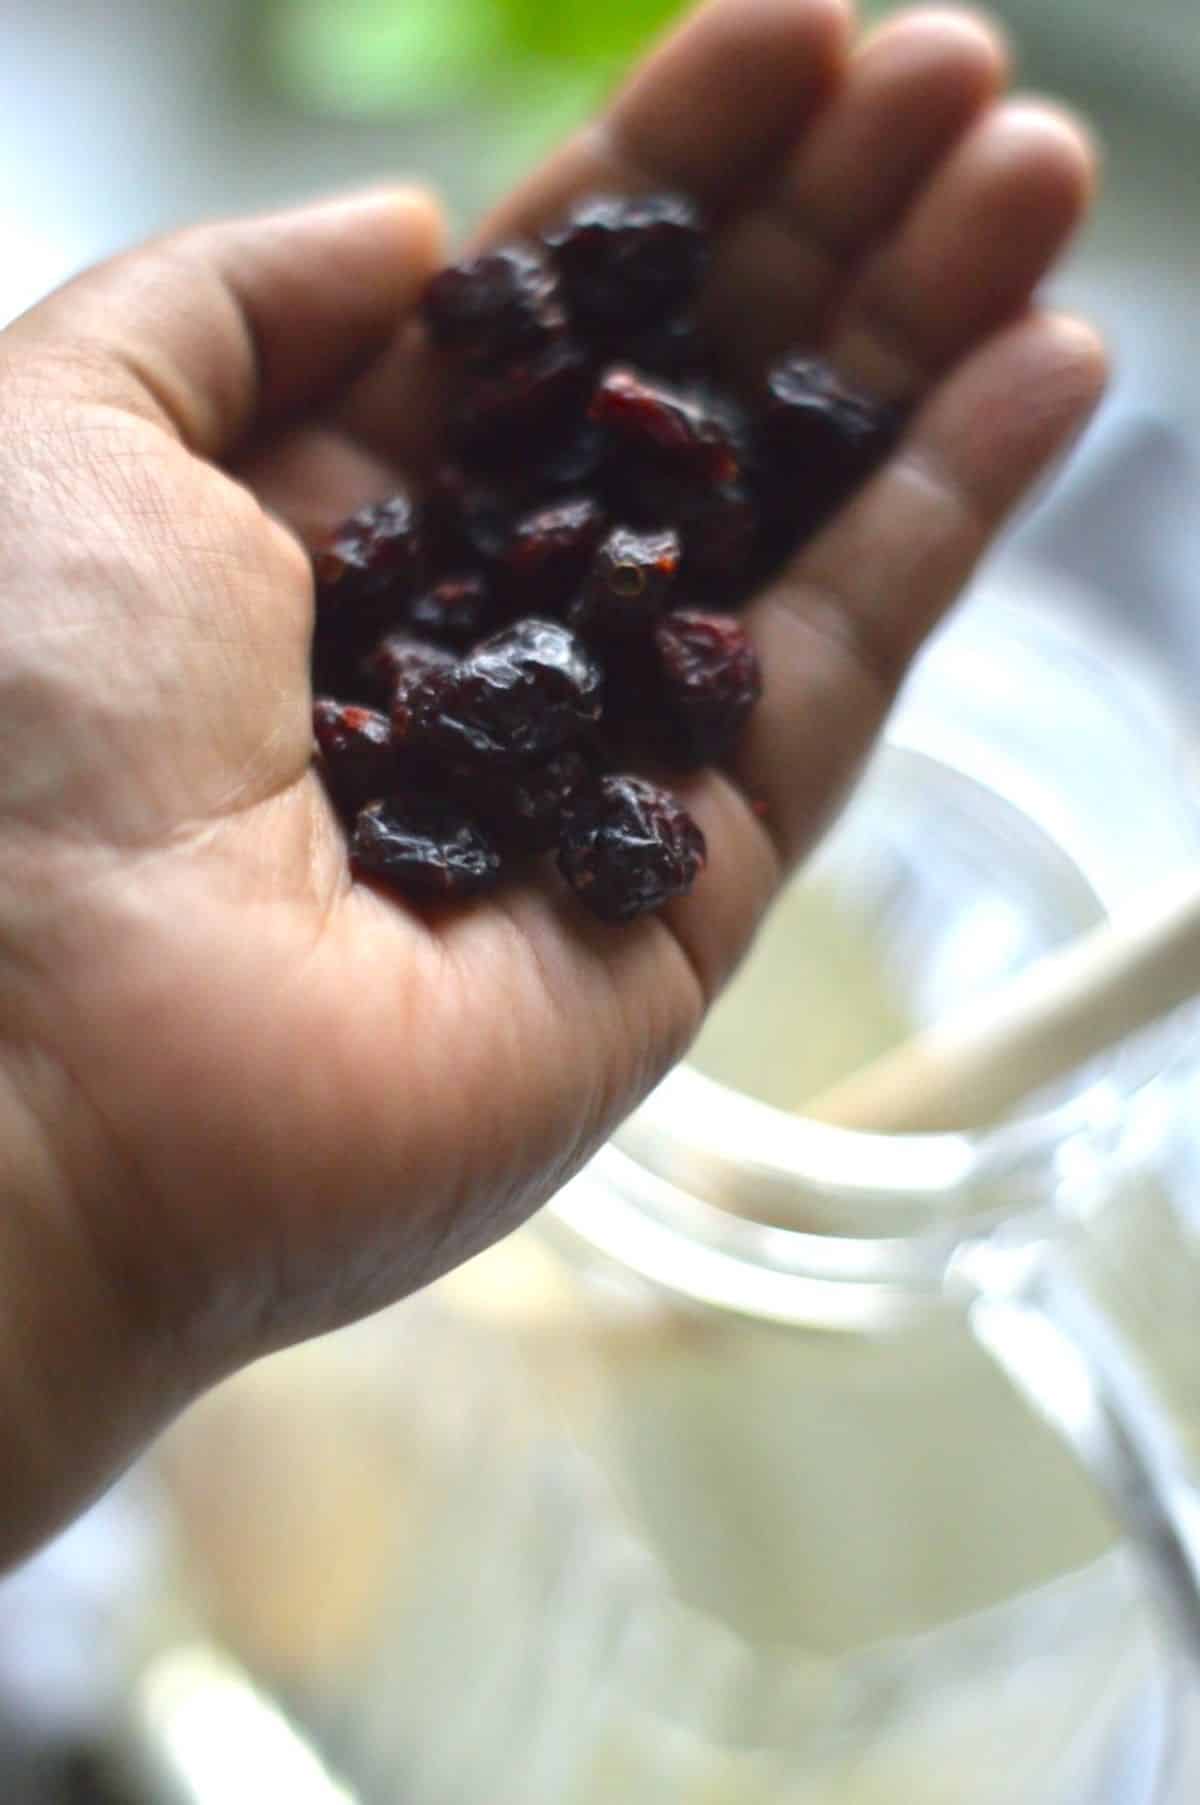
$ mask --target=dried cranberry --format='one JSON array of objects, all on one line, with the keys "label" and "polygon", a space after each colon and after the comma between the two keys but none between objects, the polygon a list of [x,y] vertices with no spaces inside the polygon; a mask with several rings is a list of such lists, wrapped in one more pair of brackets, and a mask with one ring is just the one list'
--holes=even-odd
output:
[{"label": "dried cranberry", "polygon": [[472,782],[469,800],[503,848],[529,853],[543,853],[557,846],[565,814],[576,796],[590,780],[591,768],[581,753],[569,746],[542,763],[482,776]]},{"label": "dried cranberry", "polygon": [[511,537],[517,506],[511,487],[467,471],[459,462],[445,461],[434,472],[426,498],[426,512],[431,543],[442,568],[463,562],[479,560],[487,564],[499,558]]},{"label": "dried cranberry", "polygon": [[655,629],[655,643],[660,666],[663,699],[676,732],[679,751],[689,762],[700,764],[716,761],[728,752],[763,690],[758,657],[741,623],[728,616],[681,609],[665,615]]},{"label": "dried cranberry", "polygon": [[667,604],[681,561],[680,537],[672,528],[641,532],[620,526],[610,533],[596,553],[582,591],[568,610],[568,623],[584,635],[648,631]]},{"label": "dried cranberry", "polygon": [[554,613],[566,605],[587,571],[605,528],[605,514],[595,501],[584,498],[567,499],[525,515],[517,522],[502,559],[505,589],[509,600],[526,612]]},{"label": "dried cranberry", "polygon": [[452,654],[447,650],[416,638],[405,632],[396,632],[383,637],[362,662],[362,676],[371,693],[390,709],[399,690],[408,688],[431,670],[448,666],[453,663]]},{"label": "dried cranberry", "polygon": [[558,274],[543,252],[531,244],[512,243],[443,269],[428,285],[423,302],[423,314],[434,342],[476,360],[489,360],[536,348],[563,332],[566,322]]},{"label": "dried cranberry", "polygon": [[739,451],[724,412],[663,381],[650,381],[628,367],[620,366],[608,369],[595,387],[589,409],[590,418],[616,432],[634,451],[705,484],[729,483],[737,478],[740,466]]},{"label": "dried cranberry", "polygon": [[481,637],[495,621],[495,607],[490,586],[483,576],[472,572],[446,577],[413,600],[408,609],[408,621],[415,633],[450,646],[465,647]]},{"label": "dried cranberry", "polygon": [[626,921],[661,907],[668,899],[689,892],[706,859],[704,835],[678,799],[666,790],[634,776],[611,775],[601,778],[595,788],[575,802],[564,823],[558,857],[559,867],[569,885],[592,912],[606,921]]},{"label": "dried cranberry", "polygon": [[684,197],[672,193],[631,197],[598,196],[580,202],[562,222],[543,234],[561,272],[574,312],[588,322],[626,325],[677,312],[688,305],[698,290],[706,270],[709,256],[707,239],[695,206]]},{"label": "dried cranberry", "polygon": [[328,617],[354,612],[364,602],[380,596],[405,598],[420,578],[423,556],[423,542],[419,510],[408,492],[399,492],[386,500],[366,506],[341,523],[314,555],[318,615]]},{"label": "dried cranberry", "polygon": [[633,368],[643,373],[683,382],[703,376],[710,365],[711,359],[704,335],[694,319],[689,316],[677,316],[652,323],[633,332],[613,335],[611,339],[597,341],[598,361],[603,363],[616,362]]},{"label": "dried cranberry", "polygon": [[318,697],[313,704],[313,733],[322,756],[322,767],[331,796],[341,812],[352,814],[367,802],[388,794],[396,782],[396,768],[388,717],[363,706],[343,703],[328,697]]},{"label": "dried cranberry", "polygon": [[493,768],[542,759],[575,740],[600,718],[603,680],[601,669],[577,636],[558,623],[529,617],[488,639],[452,667],[431,673],[398,700],[392,719],[396,743],[455,769]]},{"label": "dried cranberry", "polygon": [[819,361],[792,353],[775,364],[767,375],[767,398],[764,416],[767,444],[794,467],[801,466],[820,476],[830,464],[859,473],[868,471],[894,437],[897,422],[894,410],[845,385],[831,368]]},{"label": "dried cranberry", "polygon": [[442,798],[392,798],[365,806],[357,816],[350,844],[351,865],[356,874],[382,879],[405,894],[419,899],[448,899],[475,896],[496,888],[503,866],[499,850],[479,822],[456,802]]},{"label": "dried cranberry", "polygon": [[534,355],[506,363],[466,382],[450,409],[448,424],[449,439],[462,456],[486,463],[511,457],[517,441],[545,438],[580,418],[590,390],[594,368],[592,360],[579,346],[564,338]]},{"label": "dried cranberry", "polygon": [[544,450],[527,468],[534,492],[555,495],[586,489],[600,478],[610,447],[609,437],[603,429],[588,420],[582,420]]}]

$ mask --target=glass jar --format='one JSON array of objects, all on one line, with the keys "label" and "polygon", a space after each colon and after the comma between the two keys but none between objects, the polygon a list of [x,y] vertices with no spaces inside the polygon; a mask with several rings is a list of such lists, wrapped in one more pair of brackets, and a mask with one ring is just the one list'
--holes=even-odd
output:
[{"label": "glass jar", "polygon": [[[692,1055],[536,1222],[432,1291],[359,1328],[265,1363],[193,1411],[164,1453],[203,1631],[243,1663],[327,1764],[329,1796],[374,1805],[719,1805],[1165,1805],[1199,1758],[1186,1744],[1200,1697],[1200,1380],[1190,1349],[1200,1292],[1193,1010],[1183,1011],[985,1134],[880,1138],[823,1127],[797,1115],[805,1095],[1198,858],[1197,751],[1165,705],[1161,685],[1121,643],[1080,629],[1066,600],[1029,578],[1031,594],[982,593],[927,654],[852,805],[776,916]],[[163,1706],[162,1667],[179,1649],[151,1658],[131,1696],[131,1735],[194,1805],[218,1802],[169,1750],[178,1700],[219,1726],[222,1689],[202,1663]]]}]

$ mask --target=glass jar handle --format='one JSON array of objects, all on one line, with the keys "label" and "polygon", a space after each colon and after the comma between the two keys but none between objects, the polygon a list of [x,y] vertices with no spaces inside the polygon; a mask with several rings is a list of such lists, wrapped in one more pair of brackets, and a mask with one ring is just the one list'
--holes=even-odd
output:
[{"label": "glass jar handle", "polygon": [[973,1335],[1027,1401],[1073,1451],[1123,1530],[1157,1608],[1177,1686],[1193,1700],[1200,1696],[1200,1483],[1136,1354],[1075,1276],[1068,1247],[1056,1239],[1017,1249],[996,1241],[977,1243],[959,1256],[954,1277],[969,1286],[968,1318]]}]

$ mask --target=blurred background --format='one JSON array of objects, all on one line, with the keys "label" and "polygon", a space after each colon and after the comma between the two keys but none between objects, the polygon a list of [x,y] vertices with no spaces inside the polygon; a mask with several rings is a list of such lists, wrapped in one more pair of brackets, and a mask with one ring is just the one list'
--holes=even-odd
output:
[{"label": "blurred background", "polygon": [[[460,229],[596,102],[635,51],[678,9],[664,0],[101,0],[0,0],[0,231],[8,250],[0,265],[0,323],[85,264],[145,235],[200,216],[264,207],[382,177],[418,175],[441,190]],[[1057,281],[1058,298],[1099,320],[1115,345],[1118,375],[1112,396],[1069,475],[998,551],[995,562],[1038,559],[1079,580],[1100,612],[1116,613],[1171,662],[1185,692],[1200,674],[1194,619],[1200,563],[1200,492],[1193,446],[1200,441],[1200,17],[1190,0],[995,0],[1017,46],[1020,84],[1064,97],[1091,118],[1105,151],[1105,190],[1094,220]],[[0,1794],[12,1805],[74,1805],[102,1798],[85,1749],[105,1710],[103,1646],[129,1595],[153,1565],[139,1495],[124,1491],[0,1592]],[[895,10],[871,0],[869,15]]]}]

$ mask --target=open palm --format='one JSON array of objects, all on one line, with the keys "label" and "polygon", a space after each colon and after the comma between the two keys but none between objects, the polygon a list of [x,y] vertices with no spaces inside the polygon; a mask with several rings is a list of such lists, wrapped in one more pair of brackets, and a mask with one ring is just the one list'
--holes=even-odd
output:
[{"label": "open palm", "polygon": [[711,854],[695,896],[631,927],[606,929],[545,885],[526,885],[433,923],[349,880],[341,834],[311,768],[307,657],[313,600],[302,540],[388,489],[428,440],[433,396],[411,310],[442,249],[432,203],[395,191],[276,218],[194,229],[88,273],[0,335],[0,529],[7,579],[0,597],[0,1004],[5,1031],[0,1081],[5,1206],[0,1244],[0,1444],[11,1489],[0,1553],[14,1553],[71,1509],[191,1393],[240,1360],[387,1302],[509,1229],[553,1191],[682,1051],[788,867],[813,841],[859,767],[907,664],[1007,512],[1080,425],[1102,387],[1102,355],[1087,329],[1037,310],[1031,294],[1087,203],[1090,155],[1074,126],[1046,106],[1000,100],[1004,54],[984,26],[945,11],[908,14],[857,46],[839,0],[714,0],[649,59],[603,118],[562,149],[486,228],[490,237],[542,222],[579,191],[670,185],[691,191],[718,223],[718,254],[707,305],[731,355],[751,366],[789,344],[816,344],[866,387],[916,404],[892,460],[747,613],[768,683],[733,778],[709,772],[687,786]]}]

